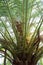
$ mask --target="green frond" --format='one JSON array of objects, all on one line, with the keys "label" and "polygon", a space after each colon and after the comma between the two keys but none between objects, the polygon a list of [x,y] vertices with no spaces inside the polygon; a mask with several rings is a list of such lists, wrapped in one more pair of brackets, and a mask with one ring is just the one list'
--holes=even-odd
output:
[{"label": "green frond", "polygon": [[35,57],[35,62],[36,62],[41,58],[39,57],[43,57],[43,45],[42,47],[38,49],[35,56],[36,58]]}]

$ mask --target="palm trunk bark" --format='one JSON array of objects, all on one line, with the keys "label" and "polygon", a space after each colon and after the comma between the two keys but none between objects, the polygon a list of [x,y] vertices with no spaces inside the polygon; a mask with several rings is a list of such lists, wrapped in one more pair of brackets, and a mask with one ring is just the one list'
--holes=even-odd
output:
[{"label": "palm trunk bark", "polygon": [[15,62],[15,60],[12,65],[37,65],[33,62],[21,62],[23,61],[19,62]]},{"label": "palm trunk bark", "polygon": [[27,64],[23,63],[24,64],[20,63],[16,63],[18,64],[11,64],[14,65],[37,65],[35,64],[31,64],[33,63],[29,64],[31,63]]}]

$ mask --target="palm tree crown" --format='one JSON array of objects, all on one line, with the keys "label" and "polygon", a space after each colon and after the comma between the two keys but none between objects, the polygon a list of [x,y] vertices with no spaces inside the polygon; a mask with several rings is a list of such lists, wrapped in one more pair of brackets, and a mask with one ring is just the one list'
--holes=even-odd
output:
[{"label": "palm tree crown", "polygon": [[[0,41],[0,52],[4,53],[6,55],[2,55],[5,57],[5,61],[4,64],[6,65],[6,58],[14,65],[14,64],[17,65],[21,65],[22,62],[22,65],[35,65],[40,58],[41,56],[42,58],[43,50],[43,46],[40,47],[39,45],[41,40],[42,41],[43,40],[41,35],[40,34],[40,28],[43,23],[43,13],[42,9],[43,11],[42,4],[41,0],[36,1],[38,0],[0,0],[0,36],[1,34]],[[34,30],[32,33],[32,28],[34,28]]]}]

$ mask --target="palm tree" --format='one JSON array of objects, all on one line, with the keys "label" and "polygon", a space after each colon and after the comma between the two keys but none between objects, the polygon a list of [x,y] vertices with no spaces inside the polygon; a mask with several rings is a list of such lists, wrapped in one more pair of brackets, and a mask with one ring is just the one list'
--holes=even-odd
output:
[{"label": "palm tree", "polygon": [[[6,57],[12,64],[13,65],[36,65],[37,61],[41,58],[39,57],[42,57],[43,51],[43,46],[40,47],[39,45],[41,40],[42,42],[42,38],[40,34],[40,28],[43,22],[43,18],[41,4],[40,6],[41,2],[40,0],[39,1],[35,0],[0,0],[0,10],[1,8],[0,13],[0,32],[1,36],[0,41],[0,52],[4,54],[5,55],[1,55],[4,56],[4,65],[6,65]],[[37,24],[37,26],[35,22],[37,21],[35,19],[36,17],[40,17],[40,19]],[[35,25],[35,29],[33,33],[30,32],[32,31],[30,31],[33,25],[34,27]],[[35,13],[33,12],[34,10],[35,8]],[[4,16],[4,20],[3,18]]]}]

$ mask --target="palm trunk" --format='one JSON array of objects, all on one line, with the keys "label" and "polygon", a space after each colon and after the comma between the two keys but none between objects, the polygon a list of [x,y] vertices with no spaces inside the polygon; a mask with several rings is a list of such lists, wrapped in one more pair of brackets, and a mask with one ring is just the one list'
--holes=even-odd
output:
[{"label": "palm trunk", "polygon": [[[26,57],[24,55],[21,55],[21,58],[20,55],[13,60],[13,64],[12,65],[36,65],[36,60],[34,59],[35,57],[33,56],[31,57],[31,60],[28,59],[27,55]],[[21,53],[22,54],[22,53]]]},{"label": "palm trunk", "polygon": [[28,64],[22,63],[19,63],[15,64],[11,64],[14,65],[37,65],[35,64],[30,63]]},{"label": "palm trunk", "polygon": [[23,61],[19,62],[15,62],[15,60],[12,65],[37,65],[33,62],[21,62]]}]

